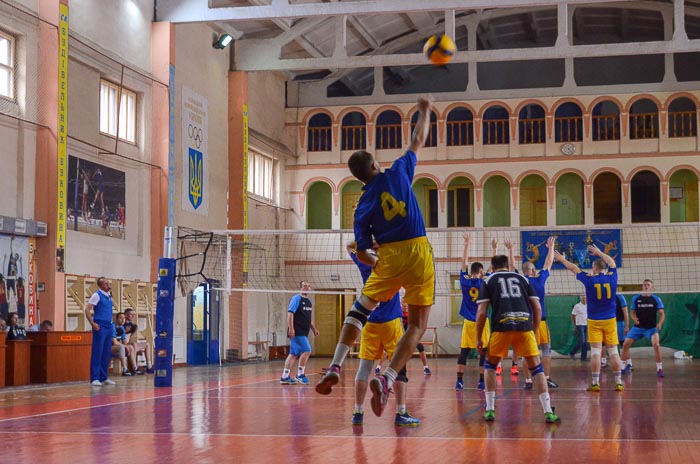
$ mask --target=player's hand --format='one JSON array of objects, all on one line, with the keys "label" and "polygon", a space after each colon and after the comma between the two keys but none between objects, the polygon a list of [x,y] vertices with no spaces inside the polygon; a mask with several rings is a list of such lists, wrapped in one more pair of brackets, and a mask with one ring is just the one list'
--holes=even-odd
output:
[{"label": "player's hand", "polygon": [[418,104],[417,102],[418,110],[420,111],[427,114],[433,104],[433,100],[432,96],[428,95],[427,96],[418,98]]},{"label": "player's hand", "polygon": [[480,354],[481,355],[485,355],[485,352],[482,339],[481,341],[480,339],[477,343],[476,349]]},{"label": "player's hand", "polygon": [[465,243],[469,243],[471,238],[469,233],[464,233],[463,235],[464,241]]},{"label": "player's hand", "polygon": [[90,324],[95,331],[99,332],[100,328],[99,324],[98,324],[94,322]]},{"label": "player's hand", "polygon": [[498,239],[494,237],[494,238],[491,239],[491,247],[494,252],[494,254],[497,249],[498,243]]},{"label": "player's hand", "polygon": [[288,333],[288,338],[293,339],[291,338],[295,338],[295,332],[294,330],[290,330]]},{"label": "player's hand", "polygon": [[504,242],[506,249],[510,250],[512,249],[514,245],[513,242],[508,239],[507,238]]},{"label": "player's hand", "polygon": [[600,249],[597,246],[593,245],[589,245],[588,248],[589,253],[592,255],[594,255],[599,256],[601,253]]},{"label": "player's hand", "polygon": [[551,236],[547,239],[546,246],[549,250],[550,249],[554,246],[555,241],[555,237],[553,236]]},{"label": "player's hand", "polygon": [[662,326],[659,324],[658,323],[656,327],[658,332],[660,333],[661,331]]},{"label": "player's hand", "polygon": [[313,330],[314,336],[318,337],[319,336],[319,332],[315,327]]},{"label": "player's hand", "polygon": [[626,327],[624,329],[624,335],[627,335],[629,331],[629,329],[630,328]]}]

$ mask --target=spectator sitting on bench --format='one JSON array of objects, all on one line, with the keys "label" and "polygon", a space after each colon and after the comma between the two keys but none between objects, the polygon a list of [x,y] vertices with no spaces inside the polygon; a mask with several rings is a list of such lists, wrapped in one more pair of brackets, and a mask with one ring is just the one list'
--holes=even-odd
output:
[{"label": "spectator sitting on bench", "polygon": [[7,331],[7,324],[5,319],[1,318],[0,319],[0,331],[5,332]]},{"label": "spectator sitting on bench", "polygon": [[[116,315],[116,321],[113,325],[112,344],[111,352],[113,357],[115,356],[119,357],[122,367],[122,376],[129,376],[136,375],[135,369],[136,363],[136,354],[134,348],[127,344],[127,335],[124,327],[125,317],[124,313],[121,312]],[[134,372],[128,370],[127,356],[131,362],[134,368]]]},{"label": "spectator sitting on bench", "polygon": [[17,313],[10,313],[7,318],[7,340],[24,340],[27,338],[25,329],[19,326],[19,317]]},{"label": "spectator sitting on bench", "polygon": [[140,341],[138,339],[138,326],[134,321],[136,313],[132,308],[127,308],[125,311],[126,323],[125,321],[124,326],[126,333],[129,337],[128,344],[133,347],[135,351],[135,355],[143,351],[146,361],[146,372],[150,374],[154,373],[154,369],[152,365],[151,356],[151,350],[148,341],[144,340]]},{"label": "spectator sitting on bench", "polygon": [[27,332],[49,332],[53,331],[53,325],[52,321],[48,320],[43,320],[40,324],[36,324],[32,326],[27,329]]}]

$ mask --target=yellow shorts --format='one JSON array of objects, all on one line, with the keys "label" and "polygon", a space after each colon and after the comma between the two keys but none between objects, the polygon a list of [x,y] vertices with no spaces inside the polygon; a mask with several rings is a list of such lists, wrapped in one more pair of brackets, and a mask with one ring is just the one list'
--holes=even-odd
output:
[{"label": "yellow shorts", "polygon": [[413,239],[397,242],[382,244],[377,252],[379,260],[365,284],[362,293],[373,300],[383,302],[387,301],[395,295],[402,286],[405,290],[404,300],[407,304],[419,306],[430,306],[434,304],[435,281],[434,276],[434,266],[432,248],[426,237],[418,237]]},{"label": "yellow shorts", "polygon": [[541,321],[539,325],[538,331],[535,335],[536,340],[538,345],[549,344],[551,343],[550,333],[546,321]]},{"label": "yellow shorts", "polygon": [[399,340],[404,333],[401,318],[398,318],[391,321],[380,323],[367,322],[362,331],[361,336],[359,358],[367,360],[381,360],[384,351],[386,351],[390,359],[391,358]]},{"label": "yellow shorts", "polygon": [[[476,323],[465,319],[463,325],[462,335],[460,348],[476,349],[476,334]],[[483,346],[488,346],[490,335],[490,323],[488,317],[485,322],[484,329],[482,333]]]},{"label": "yellow shorts", "polygon": [[588,343],[603,343],[603,345],[618,345],[619,341],[617,331],[617,324],[615,318],[604,320],[594,320],[588,319]]},{"label": "yellow shorts", "polygon": [[492,332],[487,352],[488,356],[493,356],[503,358],[508,356],[509,347],[512,346],[518,356],[528,357],[540,355],[539,349],[533,331],[509,331],[505,332]]}]

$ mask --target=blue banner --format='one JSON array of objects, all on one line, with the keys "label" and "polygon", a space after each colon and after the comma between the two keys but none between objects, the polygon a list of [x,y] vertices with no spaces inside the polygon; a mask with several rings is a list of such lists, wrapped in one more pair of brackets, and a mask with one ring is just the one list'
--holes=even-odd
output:
[{"label": "blue banner", "polygon": [[[620,229],[605,229],[587,230],[578,230],[526,231],[521,232],[521,249],[522,262],[532,262],[537,269],[541,269],[548,251],[545,243],[550,236],[555,236],[555,249],[565,256],[567,260],[575,264],[582,269],[591,268],[594,258],[588,253],[587,246],[594,245],[614,259],[618,267],[622,267],[622,245]],[[564,269],[562,265],[555,261],[552,269]]]}]

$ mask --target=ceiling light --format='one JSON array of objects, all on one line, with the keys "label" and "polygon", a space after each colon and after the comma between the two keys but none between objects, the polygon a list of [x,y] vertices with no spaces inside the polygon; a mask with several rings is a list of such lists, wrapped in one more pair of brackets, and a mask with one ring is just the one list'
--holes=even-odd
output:
[{"label": "ceiling light", "polygon": [[219,35],[212,45],[216,49],[224,49],[233,41],[233,37],[228,34],[224,33]]}]

